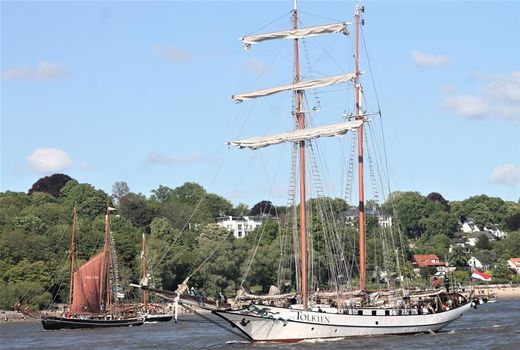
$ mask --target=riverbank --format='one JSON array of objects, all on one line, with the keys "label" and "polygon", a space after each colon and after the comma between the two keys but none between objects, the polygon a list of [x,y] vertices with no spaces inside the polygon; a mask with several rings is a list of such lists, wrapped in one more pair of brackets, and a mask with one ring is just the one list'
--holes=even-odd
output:
[{"label": "riverbank", "polygon": [[497,298],[497,300],[507,300],[520,299],[520,286],[513,286],[513,287],[506,285],[480,285],[475,287],[475,291],[474,296],[482,296],[495,295]]},{"label": "riverbank", "polygon": [[39,318],[25,315],[22,313],[14,311],[2,310],[0,310],[0,323],[13,323],[32,322],[36,322],[40,320]]}]

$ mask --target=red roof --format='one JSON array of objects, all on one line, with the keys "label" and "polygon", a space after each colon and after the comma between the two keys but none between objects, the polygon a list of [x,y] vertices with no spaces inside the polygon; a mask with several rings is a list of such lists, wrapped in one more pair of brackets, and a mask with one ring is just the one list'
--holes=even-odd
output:
[{"label": "red roof", "polygon": [[511,258],[510,261],[518,267],[520,267],[520,258]]},{"label": "red roof", "polygon": [[412,261],[416,263],[417,267],[444,266],[446,265],[445,262],[439,260],[439,259],[436,255],[432,254],[425,254],[423,255],[413,255],[411,259]]}]

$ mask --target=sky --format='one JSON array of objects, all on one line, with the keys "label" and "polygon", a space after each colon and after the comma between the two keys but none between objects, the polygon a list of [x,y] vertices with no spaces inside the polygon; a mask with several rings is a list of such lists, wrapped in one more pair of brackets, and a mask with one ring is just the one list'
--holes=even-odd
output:
[{"label": "sky", "polygon": [[[263,108],[258,101],[234,104],[229,97],[234,93],[290,82],[292,74],[291,43],[285,42],[283,55],[276,44],[258,44],[246,52],[238,39],[243,35],[290,28],[290,12],[294,1],[69,1],[1,1],[0,191],[26,191],[41,177],[62,172],[83,183],[88,183],[110,194],[115,181],[126,181],[131,191],[148,196],[161,185],[174,188],[189,180],[201,184],[206,190],[238,203],[254,204],[266,198],[279,205],[286,202],[290,155],[288,146],[276,146],[269,150],[235,150],[224,143],[234,137],[260,136],[267,132],[281,132],[291,129],[290,94],[268,99]],[[365,1],[361,67],[363,84],[372,113],[381,108],[391,190],[441,193],[447,200],[462,200],[481,193],[517,202],[520,192],[520,1],[423,1],[419,2]],[[300,18],[303,26],[353,20],[356,1],[299,1]],[[331,158],[324,179],[339,195],[346,180],[338,158]],[[353,65],[320,58],[318,73],[341,74]],[[352,50],[352,35],[345,39],[337,36],[329,41],[341,49],[326,48],[327,54]],[[333,92],[320,98],[322,121],[332,120],[332,111],[325,106]],[[307,54],[308,45],[301,49],[302,60]],[[274,66],[273,58],[281,59],[281,64]],[[332,153],[326,147],[324,160]],[[318,42],[330,45],[321,36]]]}]

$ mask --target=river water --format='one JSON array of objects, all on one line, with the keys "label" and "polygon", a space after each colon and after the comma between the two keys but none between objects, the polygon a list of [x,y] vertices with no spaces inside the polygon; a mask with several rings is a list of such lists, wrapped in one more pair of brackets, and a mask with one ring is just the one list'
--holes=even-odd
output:
[{"label": "river water", "polygon": [[193,315],[182,315],[178,323],[171,322],[148,324],[139,327],[85,330],[43,331],[40,322],[12,323],[0,324],[0,349],[69,349],[78,350],[109,349],[113,350],[124,349],[257,349],[410,349],[520,349],[520,299],[480,305],[477,310],[472,309],[460,319],[454,322],[437,334],[426,334],[391,336],[346,338],[342,339],[322,341],[312,341],[288,344],[260,343],[251,344],[237,336],[227,332],[213,324]]}]

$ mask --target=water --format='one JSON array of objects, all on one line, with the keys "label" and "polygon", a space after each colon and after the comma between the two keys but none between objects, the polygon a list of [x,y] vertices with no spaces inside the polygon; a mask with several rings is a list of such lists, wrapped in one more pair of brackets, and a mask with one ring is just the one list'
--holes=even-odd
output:
[{"label": "water", "polygon": [[249,343],[196,316],[183,316],[177,325],[173,322],[146,324],[140,327],[84,330],[43,331],[40,323],[10,323],[0,324],[0,349],[67,349],[80,350],[109,349],[113,350],[128,349],[272,349],[410,349],[520,349],[520,300],[483,304],[476,310],[472,309],[460,319],[447,326],[442,332],[435,334],[426,334],[391,336],[347,338],[323,341],[312,341],[288,344],[278,343]]}]

